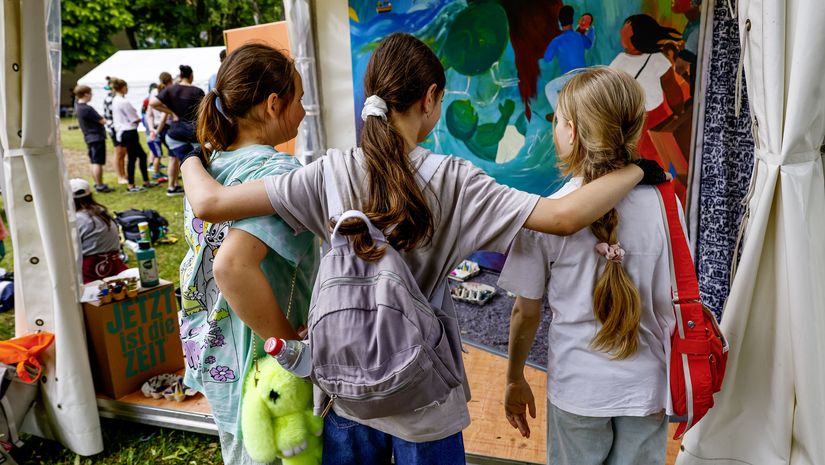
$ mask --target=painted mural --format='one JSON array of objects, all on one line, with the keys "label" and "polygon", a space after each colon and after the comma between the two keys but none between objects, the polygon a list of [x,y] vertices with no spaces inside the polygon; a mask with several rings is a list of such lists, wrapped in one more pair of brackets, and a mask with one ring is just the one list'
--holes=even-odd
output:
[{"label": "painted mural", "polygon": [[360,134],[360,114],[364,100],[362,80],[371,53],[384,36],[397,31],[412,33],[432,47],[446,68],[447,82],[440,122],[423,145],[435,152],[465,157],[503,183],[529,192],[548,195],[561,185],[552,138],[552,121],[557,95],[572,70],[588,66],[611,65],[634,75],[647,92],[648,127],[639,148],[642,155],[661,162],[685,186],[691,137],[692,92],[697,58],[700,8],[696,0],[420,0],[375,1],[371,0],[348,0],[355,99],[354,117]]}]

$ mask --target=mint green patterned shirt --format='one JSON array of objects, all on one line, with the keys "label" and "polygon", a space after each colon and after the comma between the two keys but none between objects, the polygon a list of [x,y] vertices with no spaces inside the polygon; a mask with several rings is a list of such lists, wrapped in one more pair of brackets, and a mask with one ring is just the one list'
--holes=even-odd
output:
[{"label": "mint green patterned shirt", "polygon": [[[293,275],[296,281],[289,321],[295,329],[306,323],[311,293],[319,258],[317,241],[312,233],[295,234],[278,216],[273,215],[211,225],[195,217],[189,203],[184,203],[184,234],[189,250],[180,267],[182,302],[180,317],[181,338],[186,360],[185,383],[203,393],[209,402],[216,422],[220,430],[240,438],[240,403],[244,375],[252,363],[252,332],[231,309],[215,283],[213,272],[213,261],[230,229],[240,229],[254,236],[268,246],[269,250],[261,266],[283,311],[288,312]],[[233,151],[213,153],[209,171],[216,180],[225,185],[233,185],[267,176],[287,173],[301,166],[292,156],[278,152],[270,146],[252,145]],[[258,357],[263,356],[262,343],[258,337]]]}]

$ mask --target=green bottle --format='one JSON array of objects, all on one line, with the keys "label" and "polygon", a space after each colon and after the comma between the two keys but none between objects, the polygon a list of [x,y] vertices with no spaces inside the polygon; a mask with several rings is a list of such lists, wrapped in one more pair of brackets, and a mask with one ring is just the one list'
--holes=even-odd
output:
[{"label": "green bottle", "polygon": [[157,286],[159,282],[158,266],[154,249],[150,247],[150,242],[146,241],[139,241],[139,248],[136,254],[141,285],[143,287],[150,287]]}]

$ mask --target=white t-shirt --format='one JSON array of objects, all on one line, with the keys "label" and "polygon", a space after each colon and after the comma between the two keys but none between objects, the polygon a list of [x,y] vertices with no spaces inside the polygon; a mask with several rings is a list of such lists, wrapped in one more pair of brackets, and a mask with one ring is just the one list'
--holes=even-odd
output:
[{"label": "white t-shirt", "polygon": [[661,76],[672,68],[672,64],[663,53],[632,55],[622,52],[614,58],[609,67],[624,71],[633,76],[639,74],[636,79],[644,90],[646,95],[645,110],[650,111],[661,105],[664,100],[664,94],[661,83]]},{"label": "white t-shirt", "polygon": [[112,107],[113,121],[114,128],[119,139],[124,131],[135,129],[137,129],[140,118],[136,110],[129,101],[122,96],[114,96]]},{"label": "white t-shirt", "polygon": [[[546,294],[552,316],[548,340],[548,398],[553,405],[567,412],[589,417],[645,416],[665,410],[671,413],[668,377],[671,335],[676,324],[672,308],[668,244],[658,196],[653,186],[637,186],[616,207],[619,213],[618,238],[626,252],[623,267],[639,290],[642,307],[639,344],[636,353],[623,360],[611,360],[609,355],[589,348],[591,341],[601,327],[593,312],[592,292],[596,281],[603,271],[606,260],[593,250],[598,241],[588,227],[567,238],[522,230],[514,242],[499,280],[498,285],[525,298],[540,299]],[[552,197],[561,197],[579,188],[582,178],[574,178]]]},{"label": "white t-shirt", "polygon": [[[482,250],[505,252],[538,202],[538,196],[519,191],[500,184],[466,159],[447,157],[434,174],[425,191],[436,224],[431,243],[402,254],[424,296],[431,299],[450,271],[472,252]],[[333,151],[313,163],[284,175],[264,178],[267,194],[277,214],[297,232],[309,230],[328,242],[330,233],[327,226],[329,217],[325,194],[324,171],[331,163],[344,210],[361,207],[368,194],[366,164],[360,148],[344,153]],[[463,430],[470,422],[467,403],[470,399],[469,385],[462,372],[463,385],[454,389],[443,404],[396,416],[356,421],[410,442],[432,441],[445,438]],[[416,170],[429,154],[428,150],[417,147],[408,156]],[[455,313],[451,297],[445,296],[442,310],[449,314]],[[335,409],[337,414],[349,418],[346,414]]]}]

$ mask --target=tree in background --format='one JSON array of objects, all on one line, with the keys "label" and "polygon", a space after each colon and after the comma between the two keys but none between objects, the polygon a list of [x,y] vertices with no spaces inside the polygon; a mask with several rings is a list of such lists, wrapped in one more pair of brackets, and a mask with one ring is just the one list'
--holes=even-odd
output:
[{"label": "tree in background", "polygon": [[133,26],[133,16],[128,10],[128,0],[98,0],[91,2],[83,0],[62,0],[61,5],[62,39],[62,65],[64,69],[70,70],[82,62],[101,62],[116,51],[111,41],[111,36],[124,29]]},{"label": "tree in background", "polygon": [[63,52],[63,68],[69,70],[83,61],[101,62],[115,51],[111,41],[111,36],[124,29],[132,47],[136,49],[223,45],[223,30],[276,21],[283,19],[283,0],[98,0],[91,2],[84,0],[62,0]]}]

